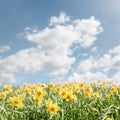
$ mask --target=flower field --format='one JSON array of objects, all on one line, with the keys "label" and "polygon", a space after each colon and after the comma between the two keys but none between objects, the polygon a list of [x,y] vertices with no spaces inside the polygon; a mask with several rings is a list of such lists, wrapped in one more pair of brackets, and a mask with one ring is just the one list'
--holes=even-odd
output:
[{"label": "flower field", "polygon": [[40,83],[36,84],[29,84],[25,83],[23,86],[19,86],[5,85],[0,87],[0,120],[120,120],[120,86],[116,86],[111,82],[105,82],[98,81],[98,82],[89,84],[82,82],[76,82],[60,84],[52,84],[54,83],[44,84]]}]

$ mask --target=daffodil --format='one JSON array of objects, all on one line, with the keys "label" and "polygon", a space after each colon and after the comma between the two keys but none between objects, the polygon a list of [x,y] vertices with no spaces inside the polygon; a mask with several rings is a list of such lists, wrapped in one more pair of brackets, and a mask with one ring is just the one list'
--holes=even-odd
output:
[{"label": "daffodil", "polygon": [[92,95],[94,99],[95,97],[95,99],[99,98],[99,93],[98,92],[94,92]]},{"label": "daffodil", "polygon": [[67,91],[66,95],[65,96],[65,100],[68,101],[73,100],[71,99],[76,99],[77,98],[73,93],[72,91]]},{"label": "daffodil", "polygon": [[47,109],[50,114],[56,114],[60,109],[60,107],[55,103],[49,102],[51,103],[47,104]]},{"label": "daffodil", "polygon": [[51,88],[54,88],[55,86],[55,84],[51,82],[47,85]]},{"label": "daffodil", "polygon": [[0,98],[5,99],[7,95],[7,93],[6,92],[2,92],[1,94],[0,92]]},{"label": "daffodil", "polygon": [[43,89],[39,88],[38,88],[35,93],[37,97],[41,98],[45,96],[46,94],[46,93]]},{"label": "daffodil", "polygon": [[84,82],[80,82],[79,85],[81,89],[83,89],[85,85],[85,83]]},{"label": "daffodil", "polygon": [[65,99],[67,92],[67,90],[66,89],[62,89],[62,91],[61,89],[59,93],[63,99]]},{"label": "daffodil", "polygon": [[92,91],[92,90],[91,86],[87,86],[84,88],[84,92],[91,93]]},{"label": "daffodil", "polygon": [[22,108],[23,106],[23,102],[22,102],[24,98],[22,97],[24,96],[18,96],[20,97],[12,96],[14,97],[10,97],[8,100],[8,103],[11,105],[15,106],[19,108]]},{"label": "daffodil", "polygon": [[10,85],[4,85],[4,90],[8,93],[12,92],[12,86]]},{"label": "daffodil", "polygon": [[87,98],[89,98],[91,95],[92,94],[88,92],[84,92],[84,96]]},{"label": "daffodil", "polygon": [[41,98],[37,96],[35,97],[34,98],[34,102],[39,105],[42,103],[42,98]]},{"label": "daffodil", "polygon": [[108,117],[104,120],[110,120],[112,119]]},{"label": "daffodil", "polygon": [[84,89],[84,95],[86,98],[90,97],[93,90],[92,90],[91,86],[86,86]]}]

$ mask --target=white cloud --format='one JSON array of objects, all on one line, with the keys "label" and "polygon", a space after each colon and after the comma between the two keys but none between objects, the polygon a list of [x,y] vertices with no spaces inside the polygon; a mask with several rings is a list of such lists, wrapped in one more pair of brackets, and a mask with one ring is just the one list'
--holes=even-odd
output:
[{"label": "white cloud", "polygon": [[93,16],[89,19],[81,19],[83,20],[78,19],[74,21],[75,27],[75,32],[76,30],[79,34],[80,32],[79,36],[78,43],[80,43],[82,47],[86,48],[87,47],[91,46],[96,40],[96,36],[94,36],[102,32],[103,30],[101,26],[100,28],[100,23],[97,19],[96,21],[95,18]]},{"label": "white cloud", "polygon": [[81,61],[80,62],[77,68],[77,71],[81,72],[85,72],[91,70],[95,68],[97,69],[101,69],[103,72],[107,72],[112,69],[120,70],[120,57],[119,46],[116,47],[110,50],[102,56],[98,58],[92,57],[92,56],[88,58]]},{"label": "white cloud", "polygon": [[113,68],[120,70],[120,45],[118,46],[117,46],[110,50],[109,51],[108,53],[112,56],[112,64]]},{"label": "white cloud", "polygon": [[80,72],[85,72],[89,71],[97,66],[96,65],[94,62],[93,58],[91,56],[90,58],[82,61],[80,61],[80,63],[77,68],[77,71]]},{"label": "white cloud", "polygon": [[86,72],[83,74],[79,74],[75,72],[76,73],[71,74],[73,75],[69,77],[68,80],[69,81],[81,81],[89,83],[92,82],[96,82],[98,80],[105,81],[110,80],[104,73],[98,72],[93,73],[91,72]]},{"label": "white cloud", "polygon": [[[89,19],[84,19],[80,20],[80,19],[75,20],[71,20],[69,16],[68,17],[65,13],[61,13],[59,17],[53,16],[55,17],[51,17],[50,22],[53,26],[51,27],[47,27],[42,30],[34,29],[27,27],[25,30],[25,38],[29,41],[34,43],[38,46],[27,49],[22,50],[12,55],[0,60],[0,65],[1,71],[0,69],[1,74],[5,73],[7,71],[11,76],[11,81],[13,76],[15,78],[14,72],[18,72],[31,73],[42,70],[48,70],[53,71],[48,75],[51,75],[57,77],[61,77],[65,75],[71,68],[71,65],[75,62],[76,58],[72,55],[73,53],[71,46],[74,46],[74,44],[79,44],[80,46],[85,48],[90,46],[94,43],[96,39],[96,35],[103,31],[100,25],[100,22],[93,17]],[[9,81],[8,77],[4,77],[5,81]],[[66,24],[64,23],[69,21],[70,22]],[[0,81],[3,77],[1,78],[0,76]],[[65,24],[61,24],[62,23],[63,23]]]},{"label": "white cloud", "polygon": [[116,55],[120,55],[120,45],[118,46],[117,46],[114,48],[110,50],[109,49],[109,54]]},{"label": "white cloud", "polygon": [[97,52],[97,48],[98,50],[97,46],[96,46],[92,48],[91,51],[92,52],[94,53]]},{"label": "white cloud", "polygon": [[[51,28],[46,27],[45,29],[36,33],[30,33],[29,35],[28,31],[26,37],[29,41],[35,42],[34,43],[39,44],[43,47],[42,48],[46,49],[55,47],[56,43],[58,46],[58,42],[62,43],[62,47],[66,47],[66,45],[69,46],[73,44],[74,43],[78,44],[85,48],[91,46],[96,40],[96,35],[102,31],[102,27],[101,29],[99,22],[92,18],[89,19],[85,21],[85,20],[74,21],[74,23],[73,24],[61,25],[56,25],[55,27]],[[93,29],[93,32],[88,32],[92,30],[90,29]],[[89,24],[91,24],[92,25],[88,27]],[[94,23],[95,21],[96,23],[96,24]]]},{"label": "white cloud", "polygon": [[120,85],[120,71],[119,71],[113,75],[112,78],[112,79],[114,82],[115,83],[118,85]]},{"label": "white cloud", "polygon": [[105,73],[106,70],[106,72],[112,68],[112,59],[110,55],[108,54],[104,54],[103,56],[96,61],[97,67],[102,68]]},{"label": "white cloud", "polygon": [[10,46],[5,45],[3,46],[0,45],[0,53],[1,53],[11,50]]},{"label": "white cloud", "polygon": [[70,21],[70,17],[66,15],[66,13],[65,12],[61,12],[59,16],[60,17],[54,16],[50,18],[50,22],[49,25],[51,26],[57,24],[63,24]]},{"label": "white cloud", "polygon": [[104,68],[108,70],[113,69],[119,69],[120,71],[120,46],[117,46],[113,48],[114,49],[109,50],[107,54],[103,54],[105,55],[99,59],[97,64],[98,64],[99,67]]},{"label": "white cloud", "polygon": [[[81,61],[80,62],[74,73],[69,78],[70,81],[75,80],[91,81],[92,82],[98,79],[105,80],[105,81],[108,80],[113,80],[114,82],[115,83],[120,84],[119,77],[120,79],[120,50],[119,52],[120,47],[118,46],[114,47],[114,48],[110,50],[102,56],[98,58],[96,58],[92,56],[88,58]],[[112,75],[110,75],[112,77],[109,77],[110,72],[111,69],[111,71],[116,70],[116,72]],[[92,71],[97,71],[95,72],[90,72]]]},{"label": "white cloud", "polygon": [[57,70],[49,74],[51,76],[59,77],[57,79],[62,77],[63,75],[67,74],[68,70],[69,69],[62,68],[64,69]]},{"label": "white cloud", "polygon": [[119,55],[115,56],[112,60],[113,68],[118,69],[120,70],[120,55],[118,56]]},{"label": "white cloud", "polygon": [[120,79],[119,81],[120,75],[120,71],[119,71],[115,73],[110,77],[105,73],[101,72],[92,72],[88,71],[83,73],[82,74],[75,72],[68,78],[68,81],[72,82],[73,81],[79,81],[88,83],[93,82],[97,82],[98,80],[105,81],[113,81],[113,83],[117,84],[115,85],[120,85]]},{"label": "white cloud", "polygon": [[12,84],[16,83],[16,79],[14,75],[13,74],[8,72],[7,74],[7,72],[5,73],[3,72],[0,77],[0,85],[3,83],[12,83]]}]

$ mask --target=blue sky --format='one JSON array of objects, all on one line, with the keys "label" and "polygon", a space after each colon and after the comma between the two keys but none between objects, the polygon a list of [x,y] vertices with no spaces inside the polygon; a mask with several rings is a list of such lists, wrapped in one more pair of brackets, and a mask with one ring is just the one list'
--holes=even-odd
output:
[{"label": "blue sky", "polygon": [[96,81],[100,78],[102,81],[111,80],[117,83],[119,82],[120,74],[120,36],[119,32],[120,20],[120,0],[100,0],[90,0],[92,1],[86,0],[13,0],[9,1],[5,0],[0,0],[0,65],[0,84],[7,83],[20,84],[26,82],[31,83],[42,82],[47,83],[51,81],[55,82],[72,81],[82,81],[89,82]]}]

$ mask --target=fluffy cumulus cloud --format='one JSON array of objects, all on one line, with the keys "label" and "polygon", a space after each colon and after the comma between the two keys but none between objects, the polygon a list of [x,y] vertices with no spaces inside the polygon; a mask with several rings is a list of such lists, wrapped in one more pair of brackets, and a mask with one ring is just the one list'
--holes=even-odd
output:
[{"label": "fluffy cumulus cloud", "polygon": [[[120,46],[118,46],[114,47],[114,48],[110,50],[102,56],[98,58],[96,58],[92,56],[84,60],[80,61],[80,62],[77,68],[76,67],[76,71],[69,77],[69,81],[80,80],[87,81],[92,81],[92,82],[98,79],[101,79],[102,81],[111,80],[118,84],[120,84],[120,79],[119,81],[120,75]],[[110,73],[110,71],[114,71],[113,70],[117,71],[109,77],[108,73]]]},{"label": "fluffy cumulus cloud", "polygon": [[4,83],[4,84],[9,82],[10,83],[14,84],[15,82],[16,84],[16,79],[14,75],[12,73],[6,72],[5,73],[3,72],[0,77],[1,81],[0,79],[0,83]]},{"label": "fluffy cumulus cloud", "polygon": [[91,51],[92,52],[94,53],[97,52],[97,48],[98,50],[97,46],[96,46],[92,48]]},{"label": "fluffy cumulus cloud", "polygon": [[112,76],[112,80],[115,81],[116,84],[119,85],[120,85],[120,78],[119,80],[120,76],[120,71],[117,72],[117,73]]},{"label": "fluffy cumulus cloud", "polygon": [[82,60],[78,66],[77,69],[78,72],[83,73],[89,71],[94,68],[96,67],[96,63],[95,63],[93,58],[91,57],[85,60]]},{"label": "fluffy cumulus cloud", "polygon": [[1,53],[11,50],[10,46],[5,45],[3,46],[0,45],[0,53]]},{"label": "fluffy cumulus cloud", "polygon": [[[15,72],[33,73],[37,71],[44,70],[49,70],[52,72],[48,75],[55,77],[61,77],[68,73],[71,68],[71,66],[76,60],[76,56],[73,55],[73,50],[70,48],[72,47],[76,44],[82,48],[86,48],[92,45],[96,40],[96,36],[103,31],[99,21],[92,17],[88,19],[73,19],[72,20],[70,16],[67,16],[65,12],[61,12],[59,16],[54,16],[50,18],[50,21],[48,26],[41,30],[29,28],[25,28],[24,36],[28,42],[32,42],[36,44],[36,47],[34,47],[22,50],[12,55],[0,60],[0,71],[1,75],[0,78],[0,82],[8,81],[9,82],[15,82],[15,77],[16,79]],[[84,72],[92,68],[92,64],[90,60],[89,60],[84,63],[81,64],[82,68],[86,63],[90,64],[88,68],[84,68]]]},{"label": "fluffy cumulus cloud", "polygon": [[108,77],[108,76],[101,72],[97,72],[93,73],[95,72],[88,72],[90,71],[83,73],[85,74],[80,74],[75,72],[72,74],[73,75],[68,78],[69,81],[80,81],[84,82],[82,81],[90,83],[91,82],[96,82],[98,80],[104,81],[105,80],[110,80]]},{"label": "fluffy cumulus cloud", "polygon": [[116,54],[114,55],[120,55],[120,45],[114,48],[109,51],[109,54],[114,54],[112,55]]},{"label": "fluffy cumulus cloud", "polygon": [[70,21],[70,17],[66,15],[66,13],[65,12],[61,12],[59,16],[60,17],[54,16],[53,15],[50,19],[50,23],[49,24],[50,26],[54,26],[56,24],[65,24],[65,23]]}]

